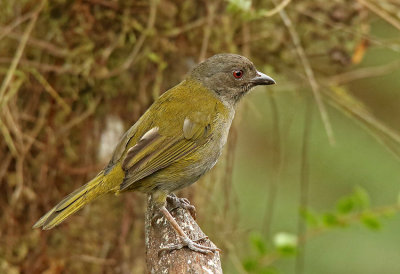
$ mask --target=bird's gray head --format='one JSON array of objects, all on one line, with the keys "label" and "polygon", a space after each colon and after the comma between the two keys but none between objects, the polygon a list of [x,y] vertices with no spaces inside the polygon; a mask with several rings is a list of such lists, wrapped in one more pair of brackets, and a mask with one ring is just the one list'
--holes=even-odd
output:
[{"label": "bird's gray head", "polygon": [[211,90],[223,101],[234,105],[239,101],[241,97],[254,87],[258,85],[270,85],[275,84],[275,81],[270,77],[256,70],[256,69],[253,63],[245,57],[239,55],[223,53],[212,56],[196,66],[188,76],[199,81],[206,87]]}]

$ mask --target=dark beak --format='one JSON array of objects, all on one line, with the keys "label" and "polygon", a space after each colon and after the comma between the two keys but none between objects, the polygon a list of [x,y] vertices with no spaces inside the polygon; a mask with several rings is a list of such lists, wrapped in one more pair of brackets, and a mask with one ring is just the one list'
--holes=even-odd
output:
[{"label": "dark beak", "polygon": [[257,70],[257,75],[251,81],[255,86],[258,85],[271,85],[276,84],[275,80],[270,77],[267,75],[258,71]]}]

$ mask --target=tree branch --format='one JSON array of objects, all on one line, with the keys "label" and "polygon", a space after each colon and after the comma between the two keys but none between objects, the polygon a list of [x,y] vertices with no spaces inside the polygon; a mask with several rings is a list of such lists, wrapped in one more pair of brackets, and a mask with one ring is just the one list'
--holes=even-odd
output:
[{"label": "tree branch", "polygon": [[[145,233],[146,255],[147,268],[149,273],[222,273],[220,257],[219,252],[207,254],[202,254],[191,250],[187,248],[171,251],[164,251],[160,252],[161,249],[181,242],[175,230],[171,226],[164,216],[157,217],[153,219],[153,216],[157,216],[158,210],[154,205],[149,194],[145,221]],[[173,210],[167,204],[167,208],[183,230],[193,240],[202,239],[206,236],[192,217],[188,211],[180,208]],[[207,238],[198,242],[203,245],[213,247],[217,247]]]}]

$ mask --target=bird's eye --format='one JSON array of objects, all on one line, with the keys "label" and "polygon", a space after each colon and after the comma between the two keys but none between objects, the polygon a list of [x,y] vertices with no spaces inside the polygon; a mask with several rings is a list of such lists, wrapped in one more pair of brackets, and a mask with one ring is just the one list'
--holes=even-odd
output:
[{"label": "bird's eye", "polygon": [[243,70],[237,70],[233,71],[233,76],[237,79],[238,79],[242,78],[243,74]]}]

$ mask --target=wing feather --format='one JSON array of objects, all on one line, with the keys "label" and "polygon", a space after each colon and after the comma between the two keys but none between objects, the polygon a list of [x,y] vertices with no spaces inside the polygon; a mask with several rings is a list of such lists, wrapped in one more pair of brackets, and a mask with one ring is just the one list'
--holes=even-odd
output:
[{"label": "wing feather", "polygon": [[136,163],[147,156],[142,154],[149,151],[153,148],[157,148],[163,142],[163,138],[162,138],[158,131],[158,126],[150,130],[144,134],[142,138],[138,142],[138,143],[129,149],[125,158],[122,164],[122,169],[127,170],[134,166]]},{"label": "wing feather", "polygon": [[206,142],[208,138],[205,135],[209,134],[209,124],[192,122],[189,118],[186,118],[182,126],[182,130],[180,135],[176,137],[165,137],[160,134],[158,130],[151,129],[152,132],[148,131],[138,142],[136,145],[131,148],[123,162],[123,168],[125,171],[125,177],[120,186],[120,192],[130,187],[134,187],[134,183],[168,166],[191,153]]}]

